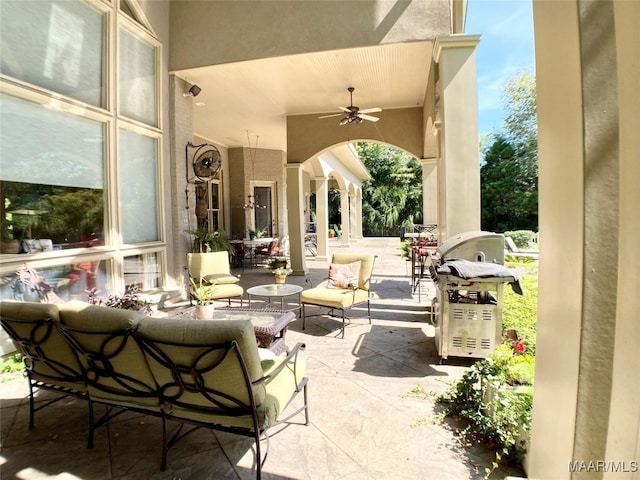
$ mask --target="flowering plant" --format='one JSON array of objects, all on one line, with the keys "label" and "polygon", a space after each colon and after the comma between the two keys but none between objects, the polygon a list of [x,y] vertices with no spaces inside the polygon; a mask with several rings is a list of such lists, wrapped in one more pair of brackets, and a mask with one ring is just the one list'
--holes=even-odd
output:
[{"label": "flowering plant", "polygon": [[289,268],[277,268],[271,271],[275,275],[282,275],[287,276],[292,273],[292,270]]},{"label": "flowering plant", "polygon": [[84,291],[86,292],[88,303],[95,305],[100,305],[108,307],[120,309],[135,310],[146,315],[150,316],[152,312],[150,303],[146,300],[140,298],[140,289],[135,285],[128,285],[125,289],[125,293],[122,295],[110,295],[106,297],[98,297],[99,292],[95,287]]}]

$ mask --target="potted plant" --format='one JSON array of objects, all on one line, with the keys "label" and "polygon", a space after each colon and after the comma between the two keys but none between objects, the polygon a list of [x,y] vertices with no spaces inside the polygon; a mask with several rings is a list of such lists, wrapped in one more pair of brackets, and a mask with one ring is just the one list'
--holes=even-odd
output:
[{"label": "potted plant", "polygon": [[275,282],[278,284],[284,284],[286,280],[286,278],[291,272],[292,274],[292,270],[288,268],[284,268],[280,267],[273,270],[272,271],[275,277]]},{"label": "potted plant", "polygon": [[203,284],[201,279],[198,285],[191,277],[190,281],[192,288],[191,293],[196,300],[196,318],[201,319],[212,319],[214,312],[214,304],[216,289],[215,284]]},{"label": "potted plant", "polygon": [[84,291],[87,296],[87,302],[93,305],[99,305],[113,308],[138,311],[148,316],[152,315],[152,308],[150,302],[140,297],[141,293],[137,285],[132,284],[125,287],[125,293],[122,295],[113,294],[105,298],[97,296],[99,292],[95,287]]},{"label": "potted plant", "polygon": [[333,228],[329,228],[328,231],[328,237],[331,238],[335,237],[335,230]]},{"label": "potted plant", "polygon": [[188,231],[193,237],[193,242],[192,251],[195,253],[205,253],[219,251],[230,251],[232,247],[223,230],[211,231],[205,228],[199,228],[195,230]]},{"label": "potted plant", "polygon": [[265,237],[266,233],[265,229],[261,229],[253,230],[249,229],[249,236],[250,240],[252,240]]},{"label": "potted plant", "polygon": [[289,260],[285,257],[272,257],[269,261],[268,265],[269,269],[273,270],[279,268],[284,268],[286,269],[288,261]]}]

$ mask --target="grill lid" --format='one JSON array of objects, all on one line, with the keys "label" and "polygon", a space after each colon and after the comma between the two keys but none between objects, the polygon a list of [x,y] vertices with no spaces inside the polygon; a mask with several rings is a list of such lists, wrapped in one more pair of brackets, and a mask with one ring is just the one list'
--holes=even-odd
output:
[{"label": "grill lid", "polygon": [[451,259],[461,259],[478,262],[488,262],[504,264],[504,256],[505,240],[503,234],[481,231],[472,231],[458,234],[451,237],[441,244],[436,250],[441,264]]}]

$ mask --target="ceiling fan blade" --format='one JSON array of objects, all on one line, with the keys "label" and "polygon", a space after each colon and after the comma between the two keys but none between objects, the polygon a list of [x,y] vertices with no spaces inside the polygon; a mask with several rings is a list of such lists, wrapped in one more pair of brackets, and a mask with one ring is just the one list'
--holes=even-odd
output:
[{"label": "ceiling fan blade", "polygon": [[369,115],[359,113],[357,116],[360,118],[373,122],[377,122],[379,119],[378,117],[374,117]]},{"label": "ceiling fan blade", "polygon": [[344,112],[349,113],[353,112],[352,111],[350,108],[346,107],[337,107]]},{"label": "ceiling fan blade", "polygon": [[372,113],[381,112],[382,110],[382,109],[378,107],[374,107],[372,108],[371,108],[359,110],[359,113]]},{"label": "ceiling fan blade", "polygon": [[326,115],[318,117],[320,119],[334,117],[343,115],[343,113],[336,113],[338,114],[334,114]]}]

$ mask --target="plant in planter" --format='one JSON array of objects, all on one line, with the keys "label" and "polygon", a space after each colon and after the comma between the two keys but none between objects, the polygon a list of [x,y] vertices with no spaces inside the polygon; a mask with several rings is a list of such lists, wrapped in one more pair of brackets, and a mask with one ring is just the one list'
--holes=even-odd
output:
[{"label": "plant in planter", "polygon": [[284,268],[286,269],[288,263],[288,259],[285,257],[273,257],[269,259],[268,265],[269,269],[273,270],[279,268]]},{"label": "plant in planter", "polygon": [[140,298],[140,289],[135,285],[128,285],[125,289],[125,293],[122,295],[110,295],[106,298],[98,296],[99,291],[95,288],[90,289],[85,291],[88,303],[95,305],[100,305],[108,307],[121,309],[134,310],[149,316],[151,315],[152,311],[150,303],[146,300]]},{"label": "plant in planter", "polygon": [[284,284],[288,275],[292,273],[292,270],[288,268],[284,268],[280,267],[282,268],[277,268],[273,270],[272,271],[275,277],[275,282],[278,284]]},{"label": "plant in planter", "polygon": [[195,253],[203,253],[219,251],[230,251],[232,247],[230,242],[226,237],[224,231],[220,230],[216,231],[210,231],[205,228],[199,228],[195,230],[188,231],[193,237],[193,242],[192,251]]},{"label": "plant in planter", "polygon": [[466,424],[458,433],[463,442],[482,442],[495,448],[496,459],[493,463],[494,470],[501,463],[509,464],[522,463],[526,452],[526,444],[531,422],[532,409],[533,377],[535,358],[527,354],[519,354],[509,345],[500,345],[489,357],[474,364],[450,390],[438,398],[438,402],[446,406],[445,415],[461,418]]},{"label": "plant in planter", "polygon": [[335,230],[333,228],[329,228],[328,231],[328,237],[331,238],[335,237]]},{"label": "plant in planter", "polygon": [[202,283],[202,280],[197,284],[192,277],[190,281],[192,288],[191,293],[196,300],[196,317],[199,319],[210,319],[213,317],[214,309],[214,303],[216,291],[216,287],[215,284]]},{"label": "plant in planter", "polygon": [[249,237],[252,240],[258,238],[264,238],[266,234],[266,233],[265,229],[260,229],[254,230],[248,229]]}]

